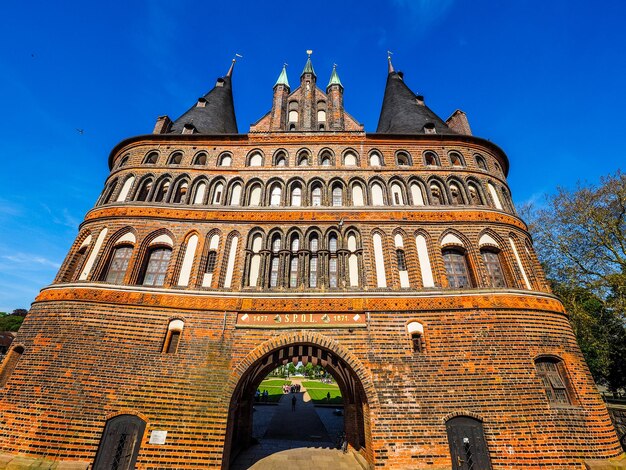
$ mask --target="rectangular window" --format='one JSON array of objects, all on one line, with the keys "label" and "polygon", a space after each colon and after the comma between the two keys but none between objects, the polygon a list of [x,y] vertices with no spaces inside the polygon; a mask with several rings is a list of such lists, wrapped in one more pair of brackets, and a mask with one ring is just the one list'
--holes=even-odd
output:
[{"label": "rectangular window", "polygon": [[298,277],[298,260],[297,255],[292,257],[290,265],[290,287],[293,288],[297,287]]},{"label": "rectangular window", "polygon": [[180,331],[171,331],[170,333],[169,342],[165,353],[172,354],[176,353],[181,333]]},{"label": "rectangular window", "polygon": [[465,256],[463,253],[453,250],[447,250],[443,252],[444,264],[449,287],[454,288],[463,288],[470,287],[469,274]]},{"label": "rectangular window", "polygon": [[313,256],[310,260],[309,284],[309,286],[314,288],[317,287],[317,270],[318,258]]},{"label": "rectangular window", "polygon": [[481,250],[481,254],[489,279],[489,283],[491,287],[506,287],[506,284],[500,261],[499,254],[491,251]]},{"label": "rectangular window", "polygon": [[132,254],[132,247],[129,246],[115,247],[111,260],[105,281],[114,284],[120,284],[123,282],[128,266],[130,258]]},{"label": "rectangular window", "polygon": [[334,257],[329,259],[329,286],[332,288],[337,288],[338,284],[337,273],[337,258],[334,258]]},{"label": "rectangular window", "polygon": [[148,261],[142,285],[157,286],[163,286],[172,251],[170,248],[157,248],[150,252]]},{"label": "rectangular window", "polygon": [[537,360],[535,364],[538,377],[540,378],[549,401],[556,404],[570,404],[569,398],[566,385],[562,375],[561,362],[551,359],[546,359],[542,358]]},{"label": "rectangular window", "polygon": [[271,261],[270,283],[270,287],[277,287],[278,283],[278,278],[279,258],[277,257],[273,257]]},{"label": "rectangular window", "polygon": [[400,271],[407,271],[406,260],[405,254],[403,250],[396,250],[397,257],[398,269]]}]

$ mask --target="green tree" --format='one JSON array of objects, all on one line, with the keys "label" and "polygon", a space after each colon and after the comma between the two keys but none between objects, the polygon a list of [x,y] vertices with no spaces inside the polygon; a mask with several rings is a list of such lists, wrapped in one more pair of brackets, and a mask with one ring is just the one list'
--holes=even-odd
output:
[{"label": "green tree", "polygon": [[596,381],[615,391],[626,387],[626,177],[619,171],[615,174],[602,178],[599,185],[580,184],[573,190],[559,188],[556,194],[547,198],[545,206],[537,210],[531,207],[521,209],[536,242],[537,252],[555,292],[561,299],[569,312],[571,322],[581,349]]}]

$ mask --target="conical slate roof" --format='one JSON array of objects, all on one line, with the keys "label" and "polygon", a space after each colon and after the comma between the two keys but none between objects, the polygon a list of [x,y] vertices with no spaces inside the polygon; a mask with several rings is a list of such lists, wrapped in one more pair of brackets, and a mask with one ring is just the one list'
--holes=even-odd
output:
[{"label": "conical slate roof", "polygon": [[329,81],[327,88],[331,86],[332,85],[338,85],[343,87],[336,70],[336,65],[334,65],[333,68]]},{"label": "conical slate roof", "polygon": [[423,99],[412,92],[404,82],[402,74],[393,70],[390,64],[382,107],[376,132],[388,134],[426,134],[425,129],[433,126],[436,134],[456,134],[429,108],[423,104]]},{"label": "conical slate roof", "polygon": [[290,87],[288,80],[286,68],[286,65],[284,65],[280,74],[274,86],[274,87],[278,85],[283,85],[287,87],[287,88],[291,88]]},{"label": "conical slate roof", "polygon": [[232,90],[232,84],[231,80],[232,66],[226,76],[218,79],[214,88],[201,98],[199,99],[197,103],[174,122],[171,128],[171,133],[182,133],[185,126],[190,125],[195,128],[194,133],[205,134],[237,134],[238,130],[236,120]]},{"label": "conical slate roof", "polygon": [[310,54],[308,54],[308,57],[303,70],[301,76],[307,73],[311,73],[314,76],[316,76],[312,63]]}]

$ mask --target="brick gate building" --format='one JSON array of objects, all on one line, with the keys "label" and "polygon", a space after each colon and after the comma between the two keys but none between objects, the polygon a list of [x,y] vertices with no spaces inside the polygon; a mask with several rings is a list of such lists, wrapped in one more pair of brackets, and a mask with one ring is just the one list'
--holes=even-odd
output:
[{"label": "brick gate building", "polygon": [[267,372],[288,361],[321,363],[336,377],[345,401],[345,428],[350,446],[373,468],[408,469],[571,469],[622,456],[614,429],[579,350],[562,304],[549,292],[524,223],[516,214],[506,182],[509,160],[497,145],[472,135],[465,114],[459,110],[443,122],[390,66],[377,132],[369,134],[343,107],[344,88],[335,69],[325,89],[320,88],[309,56],[296,89],[291,91],[285,68],[274,86],[271,110],[242,135],[237,132],[230,70],[212,89],[176,121],[160,116],[152,134],[125,139],[110,152],[110,172],[101,197],[82,223],[78,235],[54,283],[41,291],[0,370],[0,462],[104,469],[227,468],[232,458],[250,443],[253,393]]}]

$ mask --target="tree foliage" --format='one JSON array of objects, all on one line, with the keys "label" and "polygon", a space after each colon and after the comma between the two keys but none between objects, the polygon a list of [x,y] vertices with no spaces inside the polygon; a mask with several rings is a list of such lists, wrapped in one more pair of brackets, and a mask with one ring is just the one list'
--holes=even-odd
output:
[{"label": "tree foliage", "polygon": [[548,198],[545,206],[539,209],[525,208],[523,212],[536,243],[537,252],[555,292],[563,301],[570,315],[571,322],[581,348],[592,373],[597,382],[606,385],[613,391],[626,388],[626,197],[626,175],[619,172],[601,179],[599,186],[580,184],[573,190],[559,188],[556,194]]}]

